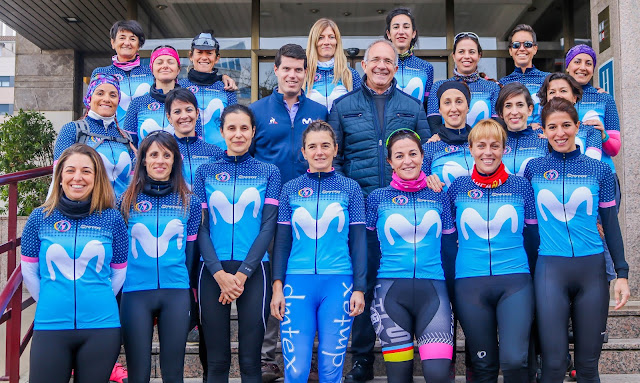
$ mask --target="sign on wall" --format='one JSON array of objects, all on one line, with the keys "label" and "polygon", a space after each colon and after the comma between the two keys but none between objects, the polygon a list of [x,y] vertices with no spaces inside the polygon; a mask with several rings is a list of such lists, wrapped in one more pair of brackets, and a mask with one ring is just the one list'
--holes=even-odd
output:
[{"label": "sign on wall", "polygon": [[614,97],[614,74],[613,57],[602,64],[598,68],[598,72],[599,86],[612,96]]},{"label": "sign on wall", "polygon": [[608,6],[598,14],[598,33],[599,49],[599,53],[603,52],[610,47],[611,40],[610,25],[609,7]]}]

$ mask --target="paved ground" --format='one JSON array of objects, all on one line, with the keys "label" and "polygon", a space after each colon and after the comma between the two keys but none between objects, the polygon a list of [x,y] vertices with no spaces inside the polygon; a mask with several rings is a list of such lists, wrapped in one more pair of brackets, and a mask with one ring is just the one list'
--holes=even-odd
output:
[{"label": "paved ground", "polygon": [[[634,375],[601,375],[601,383],[640,383],[640,374],[636,374]],[[183,383],[202,383],[201,379],[197,378],[192,379],[185,379]],[[376,377],[371,383],[382,383],[386,382],[386,377]],[[456,379],[456,383],[464,383],[465,381],[464,376],[458,376]],[[228,380],[231,383],[239,383],[241,382],[240,378],[232,378]],[[414,377],[414,382],[419,383],[424,382],[424,378],[420,377]],[[150,383],[162,383],[161,379],[152,379]],[[502,383],[502,377],[499,378],[499,383]],[[283,380],[280,380],[275,383],[283,383]]]}]

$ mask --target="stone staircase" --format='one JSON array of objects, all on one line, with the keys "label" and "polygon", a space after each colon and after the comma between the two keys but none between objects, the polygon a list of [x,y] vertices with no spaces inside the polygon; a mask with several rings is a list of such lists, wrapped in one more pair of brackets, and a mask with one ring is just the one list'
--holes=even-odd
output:
[{"label": "stone staircase", "polygon": [[[609,342],[604,344],[600,361],[600,372],[603,376],[602,382],[640,382],[640,301],[631,301],[626,307],[619,311],[610,310],[608,322]],[[185,364],[185,378],[198,378],[202,376],[202,371],[198,355],[198,343],[188,343],[186,347]],[[238,348],[237,337],[237,315],[233,308],[231,329],[232,333],[232,366],[230,374],[231,378],[239,378],[237,355]],[[456,369],[457,375],[463,375],[465,370],[464,361],[464,334],[458,326],[457,358]],[[154,342],[152,348],[152,378],[159,378],[161,375],[158,356],[159,348],[157,334],[154,334]],[[377,355],[374,370],[376,376],[385,377],[384,365],[380,352],[380,346],[377,342],[375,349]],[[414,376],[418,377],[422,376],[418,353],[416,349],[416,363],[414,363]],[[282,367],[282,356],[280,350],[280,344],[278,344],[278,361]],[[350,370],[351,364],[349,356],[345,364],[345,372]],[[126,360],[122,349],[119,361],[126,365]],[[197,379],[192,382],[202,380]]]}]

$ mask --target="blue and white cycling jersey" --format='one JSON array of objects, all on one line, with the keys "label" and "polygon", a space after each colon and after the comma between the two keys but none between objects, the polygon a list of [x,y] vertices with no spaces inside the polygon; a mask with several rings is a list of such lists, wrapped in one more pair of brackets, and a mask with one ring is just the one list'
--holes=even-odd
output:
[{"label": "blue and white cycling jersey", "polygon": [[443,141],[423,143],[424,158],[422,168],[426,175],[436,174],[445,185],[443,189],[445,191],[448,189],[455,179],[461,176],[470,176],[473,168],[474,161],[470,153],[468,142],[460,145],[449,145]]},{"label": "blue and white cycling jersey", "polygon": [[[590,84],[582,85],[583,93],[582,99],[575,105],[578,112],[580,121],[585,121],[593,119],[599,120],[603,123],[604,127],[607,132],[611,131],[620,132],[620,126],[619,117],[615,101],[611,95],[607,93],[598,93],[597,89]],[[609,165],[613,173],[617,173],[611,156],[603,150],[601,160]],[[601,139],[601,134],[598,130],[597,132]]]},{"label": "blue and white cycling jersey", "polygon": [[[495,107],[500,89],[499,85],[494,82],[485,80],[481,78],[476,81],[467,83],[471,91],[471,101],[469,107],[469,111],[467,115],[467,125],[473,127],[480,120],[497,116],[495,111]],[[427,107],[427,117],[436,115],[440,115],[439,110],[439,101],[437,97],[429,97]],[[433,85],[429,94],[436,95],[439,88],[445,81],[455,81],[455,76],[446,80],[440,80]]]},{"label": "blue and white cycling jersey", "polygon": [[455,180],[447,192],[451,201],[451,209],[457,226],[459,246],[455,270],[456,278],[502,275],[518,273],[529,273],[528,258],[524,248],[523,229],[526,224],[536,224],[536,213],[531,185],[524,178],[510,175],[505,183],[495,188],[483,188],[476,185],[470,176],[461,177]]},{"label": "blue and white cycling jersey", "polygon": [[534,158],[542,157],[548,154],[548,143],[547,139],[537,137],[544,131],[540,130],[534,130],[530,127],[521,131],[517,132],[508,131],[508,136],[502,160],[508,173],[519,176],[523,176],[527,163]]},{"label": "blue and white cycling jersey", "polygon": [[561,256],[565,257],[586,256],[603,252],[602,240],[597,229],[598,208],[615,207],[614,190],[614,179],[610,169],[606,164],[592,159],[582,154],[577,150],[564,154],[553,151],[547,156],[530,161],[525,171],[525,176],[532,184],[535,194],[536,208],[539,219],[540,243],[539,256]]},{"label": "blue and white cycling jersey", "polygon": [[195,180],[195,174],[198,168],[203,164],[212,162],[224,156],[224,151],[217,146],[204,142],[204,140],[196,136],[179,138],[174,135],[183,158],[183,173],[185,181],[190,190],[192,190],[192,186]]},{"label": "blue and white cycling jersey", "polygon": [[[130,183],[135,155],[129,146],[118,142],[107,140],[101,140],[92,138],[85,143],[94,148],[102,158],[108,178],[113,187],[116,197],[119,197],[126,189]],[[54,152],[54,164],[56,164],[58,159],[64,150],[76,143],[77,135],[77,129],[74,121],[64,125],[61,129],[55,143]],[[122,137],[114,121],[106,129],[102,120],[96,120],[88,116],[84,118],[88,125],[91,133],[115,137]]]},{"label": "blue and white cycling jersey", "polygon": [[151,71],[148,65],[139,65],[128,72],[113,65],[109,66],[96,68],[92,73],[91,77],[99,73],[114,75],[119,80],[121,93],[121,98],[118,107],[116,117],[119,122],[123,122],[126,118],[126,114],[133,99],[147,94],[155,80]]},{"label": "blue and white cycling jersey", "polygon": [[582,154],[599,161],[602,160],[602,137],[601,132],[590,125],[580,124],[579,129],[576,135],[575,140],[576,145],[578,146]]},{"label": "blue and white cycling jersey", "polygon": [[157,130],[163,130],[173,134],[174,129],[167,119],[164,107],[164,103],[154,99],[149,93],[131,100],[131,102],[122,128],[131,134],[135,145],[139,146],[140,142],[150,133]]},{"label": "blue and white cycling jersey", "polygon": [[[202,165],[197,169],[193,189],[203,202],[202,208],[208,208],[210,235],[217,257],[221,261],[231,260],[244,261],[248,254],[260,231],[262,220],[262,215],[265,204],[278,205],[278,195],[280,191],[280,174],[276,166],[259,161],[247,154],[238,157],[225,155],[214,162]],[[266,251],[261,261],[269,261]]]},{"label": "blue and white cycling jersey", "polygon": [[[306,94],[306,97],[326,107],[328,111],[330,111],[336,99],[349,92],[342,82],[341,80],[334,82],[334,67],[324,67],[318,66],[315,75],[313,88]],[[348,67],[352,75],[352,90],[358,90],[361,86],[361,77],[355,69]]]},{"label": "blue and white cycling jersey", "polygon": [[366,205],[367,229],[372,230],[377,230],[381,253],[380,266],[377,273],[378,278],[416,278],[444,280],[441,258],[441,241],[442,234],[454,233],[455,229],[451,215],[450,206],[446,193],[436,193],[427,188],[414,192],[403,192],[390,186],[373,191],[368,197]]},{"label": "blue and white cycling jersey", "polygon": [[325,173],[307,173],[288,182],[283,186],[280,200],[278,224],[292,225],[293,241],[286,269],[286,274],[322,274],[353,275],[348,239],[350,225],[365,224],[364,198],[361,189],[355,181],[332,171]]},{"label": "blue and white cycling jersey", "polygon": [[197,196],[189,195],[188,206],[184,206],[177,193],[171,193],[165,196],[151,196],[140,191],[129,212],[128,231],[131,244],[129,251],[127,275],[123,288],[123,292],[160,289],[164,288],[185,289],[189,288],[189,277],[186,262],[186,247],[187,241],[196,241],[202,213],[200,200]]},{"label": "blue and white cycling jersey", "polygon": [[186,78],[179,81],[180,86],[189,89],[196,97],[198,104],[200,119],[200,127],[196,127],[196,133],[208,143],[213,144],[223,149],[226,149],[226,144],[220,133],[220,117],[224,108],[237,103],[237,99],[234,92],[224,90],[224,85],[222,81],[218,81],[210,85],[199,85]]},{"label": "blue and white cycling jersey", "polygon": [[398,60],[398,69],[395,75],[396,83],[397,88],[417,99],[423,102],[427,99],[430,93],[433,83],[434,72],[432,64],[411,54],[408,58]]},{"label": "blue and white cycling jersey", "polygon": [[539,104],[540,100],[537,94],[543,83],[546,78],[550,73],[541,71],[534,67],[526,68],[525,73],[519,68],[515,68],[514,72],[504,77],[499,80],[500,84],[505,85],[515,82],[518,82],[526,86],[530,93],[534,103],[534,109],[532,114],[527,121],[528,125],[535,123],[541,124],[540,116],[541,108]]},{"label": "blue and white cycling jersey", "polygon": [[39,262],[40,291],[34,324],[34,330],[57,330],[111,328],[120,327],[118,308],[110,278],[112,268],[124,268],[127,264],[128,240],[125,222],[119,212],[114,209],[107,209],[101,213],[95,212],[87,217],[79,219],[70,219],[55,208],[48,217],[41,207],[35,209],[29,217],[22,235],[22,262]]}]

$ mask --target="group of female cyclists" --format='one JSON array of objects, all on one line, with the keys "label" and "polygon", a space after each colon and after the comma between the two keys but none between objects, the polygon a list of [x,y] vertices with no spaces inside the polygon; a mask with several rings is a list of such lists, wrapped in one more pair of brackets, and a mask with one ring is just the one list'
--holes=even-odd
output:
[{"label": "group of female cyclists", "polygon": [[[38,302],[31,353],[30,382],[67,382],[72,374],[79,383],[117,381],[114,365],[123,339],[129,383],[149,382],[153,327],[157,322],[163,382],[183,382],[185,342],[194,315],[200,325],[206,383],[228,381],[231,366],[230,331],[231,302],[237,306],[240,374],[243,382],[261,382],[260,350],[269,314],[280,320],[286,382],[307,382],[317,332],[320,382],[340,382],[354,316],[368,315],[379,338],[389,382],[411,382],[416,344],[426,382],[448,382],[455,351],[455,322],[459,321],[464,332],[473,382],[496,382],[500,369],[506,382],[529,382],[530,339],[537,322],[543,382],[562,382],[566,369],[569,318],[575,335],[575,358],[578,381],[596,382],[609,301],[605,253],[610,254],[617,310],[629,299],[628,273],[617,216],[619,188],[611,158],[620,150],[620,129],[614,100],[590,85],[596,58],[592,49],[581,44],[567,52],[566,73],[546,74],[543,81],[531,61],[537,48],[535,34],[529,26],[517,26],[508,41],[517,70],[498,84],[479,78],[477,65],[483,53],[477,35],[468,31],[455,36],[454,46],[455,77],[433,84],[433,66],[412,54],[418,37],[414,17],[407,8],[389,12],[385,34],[400,54],[397,86],[425,103],[433,136],[420,138],[412,129],[397,129],[386,138],[387,159],[393,171],[391,184],[364,196],[357,182],[334,171],[333,161],[338,152],[334,130],[325,121],[312,121],[303,133],[301,152],[308,164],[307,172],[282,185],[278,167],[254,159],[248,152],[257,129],[251,109],[236,103],[234,80],[216,73],[219,44],[209,31],[193,38],[188,79],[177,80],[181,62],[176,49],[163,45],[152,50],[150,67],[141,67],[138,52],[145,37],[136,21],[117,22],[112,29],[113,65],[95,70],[84,101],[88,111],[83,119],[63,125],[55,145],[54,179],[48,200],[30,215],[22,238],[22,268],[26,286]],[[307,46],[308,68],[305,86],[308,97],[330,108],[336,98],[361,86],[360,75],[347,65],[337,24],[322,18],[311,29]],[[367,257],[380,259],[371,313],[364,313]],[[541,105],[534,105],[534,88]]]}]

